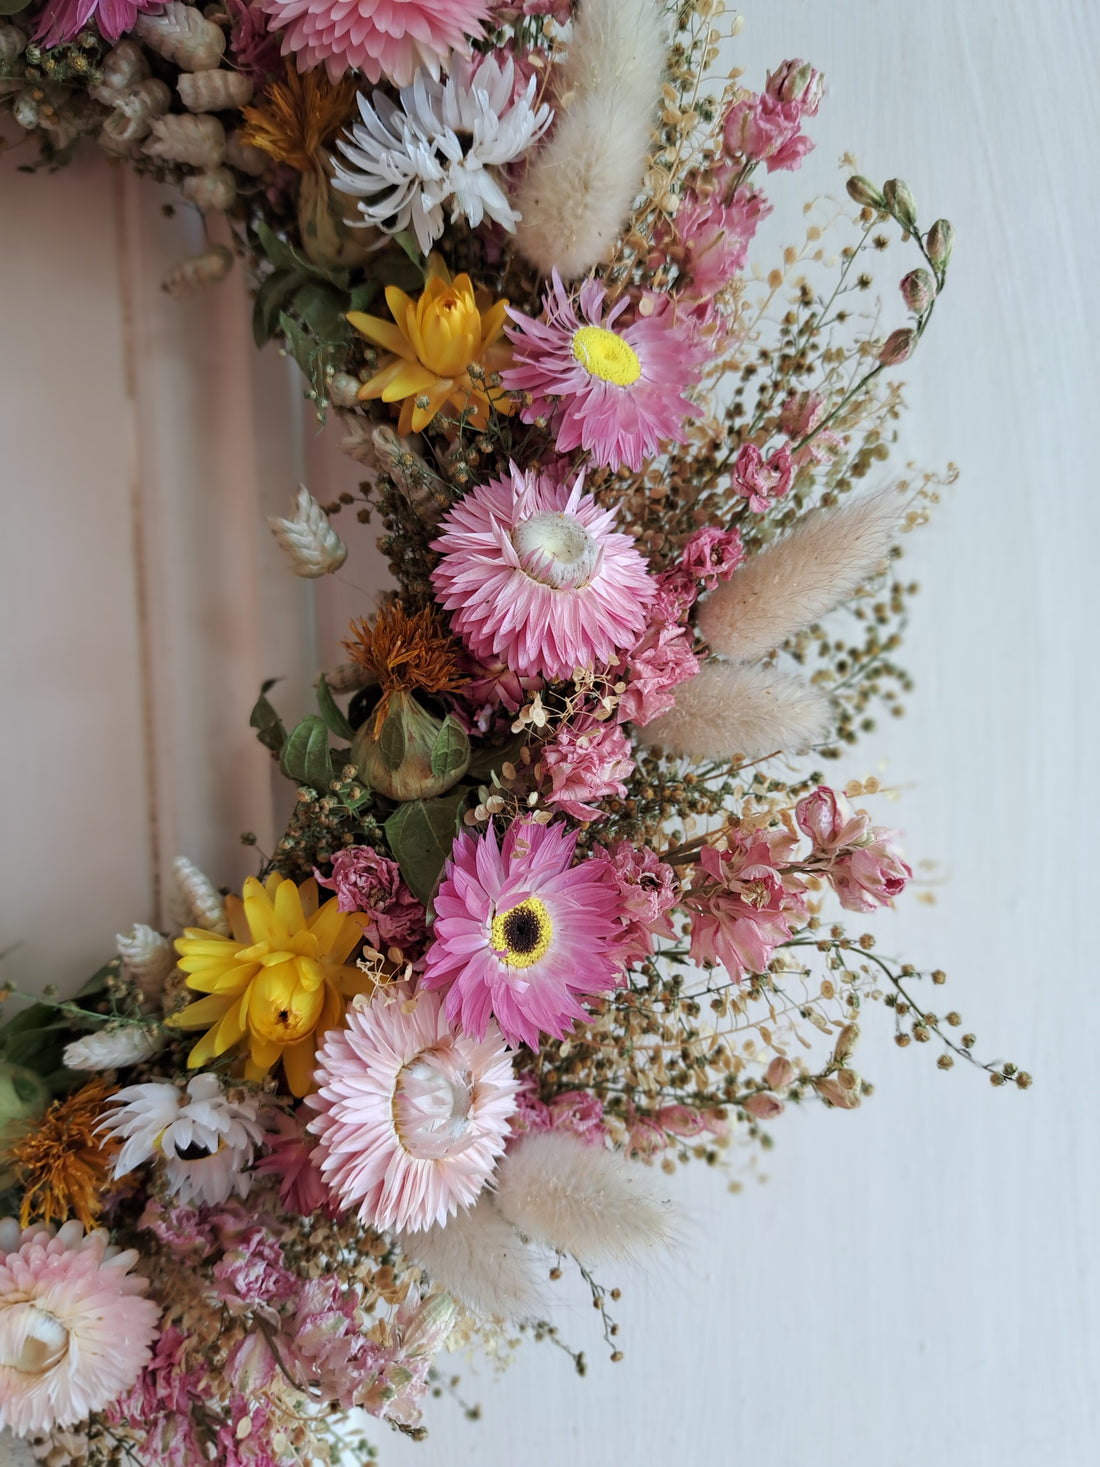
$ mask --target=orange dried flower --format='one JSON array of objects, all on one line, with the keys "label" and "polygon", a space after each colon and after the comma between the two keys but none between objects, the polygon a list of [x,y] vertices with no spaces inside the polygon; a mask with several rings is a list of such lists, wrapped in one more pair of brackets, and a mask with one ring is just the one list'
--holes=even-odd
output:
[{"label": "orange dried flower", "polygon": [[418,689],[432,694],[454,691],[468,680],[458,666],[458,646],[442,625],[434,608],[429,607],[410,616],[395,602],[379,611],[373,625],[365,619],[350,624],[355,640],[343,643],[353,660],[381,685],[382,696],[375,715],[374,735],[377,739],[393,695]]},{"label": "orange dried flower", "polygon": [[301,74],[288,62],[285,82],[271,83],[258,105],[243,109],[245,124],[241,142],[262,150],[274,159],[304,173],[317,166],[317,156],[327,141],[337,133],[355,110],[356,86],[354,80],[345,79],[335,84],[330,82],[323,68]]},{"label": "orange dried flower", "polygon": [[28,1226],[32,1218],[48,1224],[76,1217],[87,1229],[94,1226],[102,1207],[102,1199],[117,1143],[98,1135],[96,1129],[104,1113],[105,1103],[116,1089],[97,1079],[66,1098],[52,1102],[40,1126],[10,1149],[11,1163],[24,1193],[20,1213],[21,1227]]}]

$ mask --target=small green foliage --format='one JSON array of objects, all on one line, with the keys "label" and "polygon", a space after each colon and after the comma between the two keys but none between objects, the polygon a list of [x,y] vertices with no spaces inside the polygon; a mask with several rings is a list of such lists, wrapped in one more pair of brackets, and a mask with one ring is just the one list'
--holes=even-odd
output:
[{"label": "small green foliage", "polygon": [[250,714],[250,726],[257,730],[258,740],[276,756],[281,756],[288,735],[282,720],[266,696],[269,689],[274,686],[277,679],[271,679],[264,682],[261,689],[261,693]]},{"label": "small green foliage", "polygon": [[300,784],[309,786],[319,791],[327,791],[334,780],[334,767],[329,745],[329,733],[324,721],[319,715],[308,715],[291,732],[282,750],[280,764],[283,773]]},{"label": "small green foliage", "polygon": [[470,741],[464,729],[453,715],[448,714],[441,727],[432,746],[430,758],[432,773],[438,778],[442,779],[460,775],[465,772],[469,764],[470,752]]},{"label": "small green foliage", "polygon": [[326,679],[322,673],[317,684],[317,698],[321,716],[330,731],[338,737],[345,739],[350,743],[354,736],[354,731],[347,718],[337,704]]},{"label": "small green foliage", "polygon": [[411,801],[400,805],[384,824],[386,838],[406,882],[418,899],[425,903],[431,899],[460,827],[460,816],[469,791],[461,787],[435,799]]}]

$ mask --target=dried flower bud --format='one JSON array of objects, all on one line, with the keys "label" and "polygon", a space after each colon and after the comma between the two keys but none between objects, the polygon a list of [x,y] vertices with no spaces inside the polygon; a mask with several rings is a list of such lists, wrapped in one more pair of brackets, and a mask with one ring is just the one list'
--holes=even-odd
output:
[{"label": "dried flower bud", "polygon": [[844,1026],[839,1035],[834,1050],[834,1059],[839,1064],[843,1064],[853,1054],[860,1037],[859,1026],[853,1022]]},{"label": "dried flower bud", "polygon": [[860,175],[853,175],[847,181],[846,185],[849,196],[858,204],[868,206],[877,210],[885,210],[885,202],[882,192],[865,177]]},{"label": "dried flower bud", "polygon": [[909,234],[916,231],[916,209],[915,200],[909,187],[903,180],[893,179],[887,181],[883,188],[883,195],[887,209]]},{"label": "dried flower bud", "polygon": [[899,328],[888,337],[879,355],[879,361],[886,366],[894,366],[906,361],[911,354],[916,341],[916,332],[911,328]]},{"label": "dried flower bud", "polygon": [[837,1071],[832,1075],[823,1077],[814,1082],[816,1091],[832,1106],[843,1109],[854,1109],[860,1107],[862,1096],[862,1083],[858,1074],[852,1069],[844,1068]]},{"label": "dried flower bud", "polygon": [[6,67],[12,65],[19,57],[27,45],[27,37],[17,26],[9,24],[0,25],[0,66]]},{"label": "dried flower bud", "polygon": [[783,1101],[776,1096],[765,1092],[759,1092],[747,1098],[744,1103],[744,1110],[754,1118],[760,1120],[768,1120],[773,1119],[782,1113],[785,1108]]},{"label": "dried flower bud", "polygon": [[769,1065],[765,1073],[765,1079],[768,1086],[773,1090],[784,1090],[791,1084],[795,1076],[795,1069],[791,1062],[784,1057],[776,1057]]},{"label": "dried flower bud", "polygon": [[816,115],[823,93],[825,78],[811,63],[797,59],[786,61],[767,78],[766,92],[786,104],[795,103],[803,111],[811,115]]},{"label": "dried flower bud", "polygon": [[341,408],[350,408],[356,406],[358,399],[358,392],[361,385],[359,379],[346,372],[341,372],[334,375],[329,387],[329,397],[334,406]]},{"label": "dried flower bud", "polygon": [[934,280],[929,272],[921,268],[917,268],[907,274],[900,282],[901,292],[907,306],[918,315],[923,313],[931,303],[936,293]]},{"label": "dried flower bud", "polygon": [[954,228],[948,220],[941,219],[934,222],[929,230],[925,240],[925,248],[935,269],[942,275],[950,260],[954,242]]}]

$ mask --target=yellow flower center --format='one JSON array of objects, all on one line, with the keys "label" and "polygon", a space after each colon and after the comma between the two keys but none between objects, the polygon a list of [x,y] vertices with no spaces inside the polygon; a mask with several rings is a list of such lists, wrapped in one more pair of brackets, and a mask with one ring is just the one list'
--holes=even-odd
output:
[{"label": "yellow flower center", "polygon": [[546,906],[537,898],[531,897],[516,906],[494,916],[491,927],[491,942],[496,956],[509,967],[526,968],[540,961],[548,951],[553,937],[553,924]]},{"label": "yellow flower center", "polygon": [[313,1032],[320,1016],[325,996],[323,978],[311,971],[317,966],[303,959],[269,965],[254,979],[249,996],[249,1024],[253,1032],[268,1040],[273,1040],[283,1046],[292,1044]]},{"label": "yellow flower center", "polygon": [[641,366],[637,354],[623,338],[604,328],[589,325],[581,328],[573,335],[572,354],[588,373],[601,379],[624,387],[632,384],[641,376]]}]

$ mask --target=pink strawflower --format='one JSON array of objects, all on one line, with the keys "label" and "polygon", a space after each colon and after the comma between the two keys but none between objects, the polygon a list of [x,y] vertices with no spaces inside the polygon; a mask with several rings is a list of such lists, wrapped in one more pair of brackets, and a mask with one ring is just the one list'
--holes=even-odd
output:
[{"label": "pink strawflower", "polygon": [[745,443],[740,449],[732,471],[731,480],[733,492],[748,500],[750,509],[755,513],[763,513],[772,502],[784,496],[789,490],[793,481],[792,457],[789,445],[785,443],[765,460],[759,448],[754,443]]},{"label": "pink strawflower", "polygon": [[734,980],[765,972],[776,948],[789,939],[794,925],[806,920],[805,884],[799,875],[787,869],[794,842],[785,831],[757,831],[746,836],[732,835],[729,851],[720,852],[708,845],[700,853],[691,888],[684,904],[691,913],[690,956],[697,964],[722,964]]},{"label": "pink strawflower", "polygon": [[258,0],[271,21],[271,30],[285,30],[281,54],[297,53],[298,71],[306,71],[324,63],[334,83],[354,68],[373,84],[384,78],[398,87],[408,86],[421,68],[437,78],[451,51],[469,54],[469,41],[483,38],[482,22],[490,11],[488,0]]},{"label": "pink strawflower", "polygon": [[702,581],[707,589],[711,589],[721,580],[728,580],[745,559],[745,553],[740,533],[737,529],[724,530],[717,526],[707,525],[694,532],[685,544],[681,556],[681,564],[696,581]]},{"label": "pink strawflower", "polygon": [[532,395],[519,411],[524,422],[550,418],[558,452],[567,453],[578,446],[591,453],[596,462],[616,469],[625,464],[636,472],[664,439],[685,442],[684,419],[700,416],[702,411],[679,393],[695,379],[698,351],[687,329],[677,324],[674,312],[660,309],[660,298],[650,295],[633,323],[617,331],[610,329],[631,303],[625,295],[604,313],[605,286],[596,276],[585,280],[574,303],[555,270],[544,303],[544,322],[510,309],[512,325],[504,328],[513,345],[514,366],[502,374],[503,385],[510,391]]},{"label": "pink strawflower", "polygon": [[902,859],[894,843],[898,832],[871,825],[870,818],[864,811],[855,811],[844,796],[823,785],[796,805],[796,818],[800,827],[813,843],[814,856],[825,858],[814,866],[832,885],[843,907],[856,912],[869,912],[880,906],[887,905],[901,892],[912,877],[912,870]]},{"label": "pink strawflower", "polygon": [[474,1201],[490,1177],[505,1142],[517,1084],[497,1025],[485,1022],[477,1039],[452,1029],[440,994],[420,992],[411,1000],[403,990],[376,993],[372,1002],[356,1000],[347,1013],[347,1028],[330,1030],[318,1055],[318,1091],[307,1103],[318,1112],[309,1127],[319,1138],[320,1166],[325,1182],[348,1208],[357,1207],[360,1220],[375,1228],[417,1231],[445,1222],[449,1215]]},{"label": "pink strawflower", "polygon": [[583,861],[572,867],[577,835],[560,824],[541,824],[522,818],[510,826],[499,848],[493,828],[480,837],[464,832],[458,836],[435,902],[436,919],[422,984],[431,988],[447,987],[447,1015],[468,1033],[484,1035],[492,1013],[509,1043],[537,1048],[540,1032],[563,1038],[575,1020],[587,1018],[576,996],[613,989],[622,975],[616,952],[616,889],[603,862]]},{"label": "pink strawflower", "polygon": [[72,41],[93,17],[102,36],[112,43],[133,28],[138,14],[149,9],[160,9],[164,0],[49,0],[41,12],[33,40],[47,49]]},{"label": "pink strawflower", "polygon": [[15,1218],[0,1218],[0,1427],[22,1437],[73,1424],[104,1408],[134,1384],[149,1355],[161,1309],[143,1296],[149,1281],[130,1272],[139,1254],[110,1247],[106,1229],[85,1233],[82,1223],[68,1220],[58,1231],[39,1225],[21,1229]]},{"label": "pink strawflower", "polygon": [[269,1151],[254,1168],[255,1174],[279,1177],[279,1201],[287,1211],[303,1216],[309,1216],[323,1208],[332,1213],[333,1202],[316,1164],[316,1147],[305,1134],[304,1121],[283,1112],[275,1112],[274,1127],[264,1136]]},{"label": "pink strawflower", "polygon": [[669,914],[680,899],[679,884],[674,869],[660,860],[651,849],[622,840],[606,851],[594,853],[592,860],[605,859],[618,890],[618,914],[621,925],[619,940],[619,958],[627,967],[653,953],[657,936],[672,938],[676,933]]},{"label": "pink strawflower", "polygon": [[365,912],[371,919],[364,933],[369,943],[384,950],[392,946],[405,950],[419,948],[426,936],[424,908],[402,879],[398,864],[367,846],[354,846],[338,851],[332,859],[332,878],[326,878],[314,869],[318,884],[336,892],[339,912]]},{"label": "pink strawflower", "polygon": [[615,511],[601,509],[591,495],[583,493],[583,472],[570,487],[534,471],[524,471],[511,464],[509,476],[475,488],[449,511],[432,546],[442,558],[431,574],[438,601],[451,615],[452,626],[476,658],[488,663],[500,658],[519,677],[539,674],[548,678],[568,678],[576,668],[607,664],[616,652],[633,645],[645,626],[645,609],[655,590],[631,536],[613,529]]},{"label": "pink strawflower", "polygon": [[546,801],[577,821],[596,821],[606,818],[606,812],[594,803],[609,795],[626,796],[627,788],[623,781],[634,769],[630,743],[618,724],[597,721],[589,716],[560,728],[551,742],[544,746],[540,761],[543,773],[550,776],[553,788]]},{"label": "pink strawflower", "polygon": [[700,663],[692,650],[691,639],[683,626],[656,620],[627,658],[630,676],[617,708],[617,718],[643,726],[674,706],[674,689],[698,673]]}]

